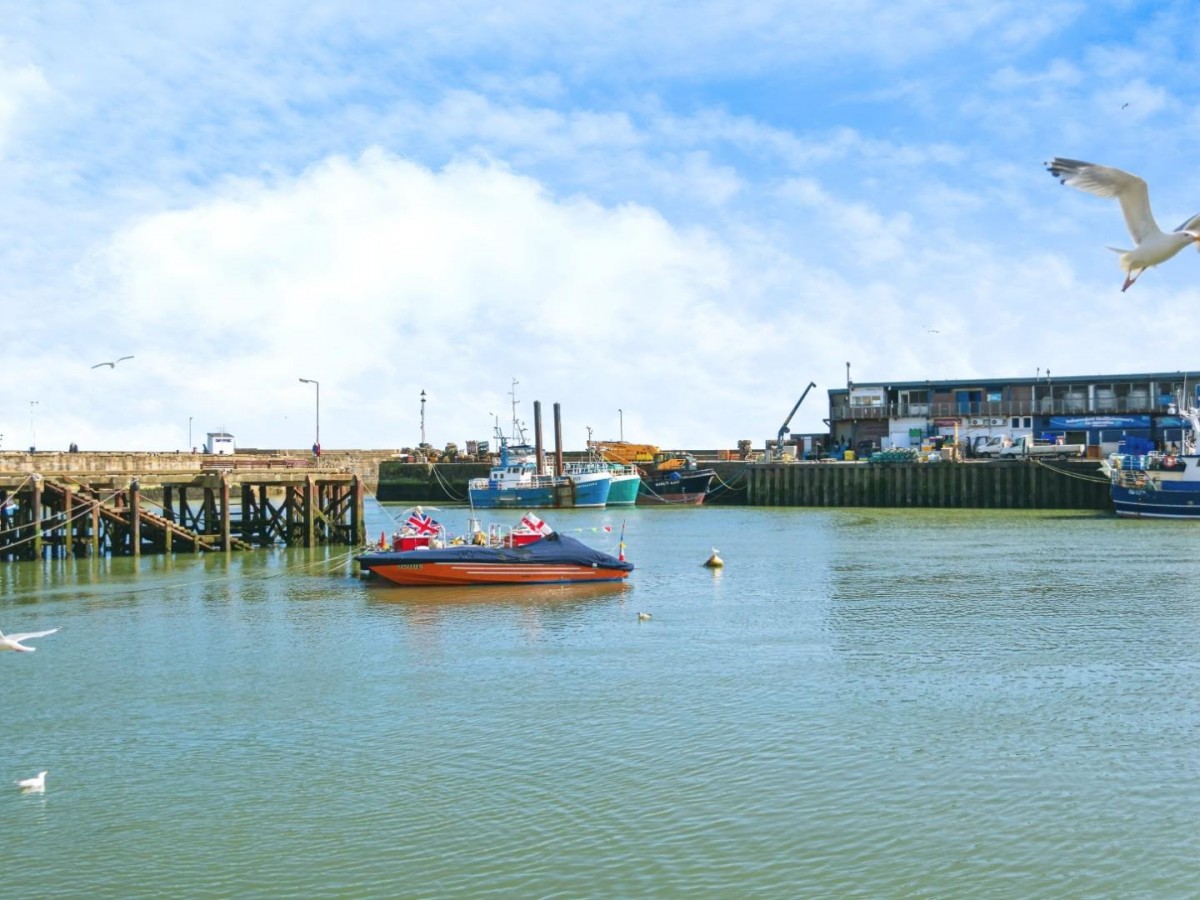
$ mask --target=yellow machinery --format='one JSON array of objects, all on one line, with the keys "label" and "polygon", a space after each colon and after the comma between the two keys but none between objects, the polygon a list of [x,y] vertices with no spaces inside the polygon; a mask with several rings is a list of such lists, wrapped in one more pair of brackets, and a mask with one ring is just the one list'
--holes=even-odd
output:
[{"label": "yellow machinery", "polygon": [[694,470],[696,466],[696,458],[690,454],[679,452],[659,452],[654,456],[655,467],[658,472],[681,470]]},{"label": "yellow machinery", "polygon": [[659,448],[653,445],[628,443],[623,441],[588,441],[589,448],[600,453],[603,458],[611,461],[625,464],[644,463],[653,462],[659,452]]}]

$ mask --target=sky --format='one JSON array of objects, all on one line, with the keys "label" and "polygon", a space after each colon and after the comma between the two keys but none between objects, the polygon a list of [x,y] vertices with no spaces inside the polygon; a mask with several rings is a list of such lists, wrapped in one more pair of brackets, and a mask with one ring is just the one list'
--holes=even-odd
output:
[{"label": "sky", "polygon": [[245,448],[309,448],[319,431],[324,449],[395,449],[483,439],[519,420],[531,434],[538,400],[549,447],[554,403],[560,404],[565,449],[582,449],[589,436],[699,450],[772,439],[809,382],[817,384],[789,425],[794,432],[824,432],[828,390],[854,382],[1161,372],[1200,368],[1200,256],[1188,249],[1121,293],[1122,274],[1108,246],[1131,246],[1117,203],[1056,184],[1043,167],[1055,155],[1120,167],[1146,178],[1159,225],[1171,228],[1200,210],[1200,8],[1193,0],[877,0],[573,4],[535,0],[410,2],[0,2],[0,298],[5,326],[0,449],[184,450],[225,429]]}]

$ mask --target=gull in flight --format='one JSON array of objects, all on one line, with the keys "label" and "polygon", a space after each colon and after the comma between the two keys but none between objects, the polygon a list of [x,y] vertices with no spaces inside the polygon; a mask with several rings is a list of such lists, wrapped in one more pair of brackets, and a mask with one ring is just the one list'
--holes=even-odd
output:
[{"label": "gull in flight", "polygon": [[22,641],[43,637],[58,632],[58,627],[48,630],[29,633],[17,633],[5,635],[0,631],[0,651],[8,650],[28,652],[34,652],[36,648],[24,645]]},{"label": "gull in flight", "polygon": [[99,363],[90,367],[94,369],[106,366],[110,368],[115,369],[116,364],[122,361],[135,358],[131,355],[120,357],[114,361],[108,361]]},{"label": "gull in flight", "polygon": [[36,777],[16,781],[16,785],[24,792],[44,792],[45,786],[45,777],[48,771],[40,771]]},{"label": "gull in flight", "polygon": [[1119,169],[1080,161],[1056,157],[1046,164],[1048,171],[1064,184],[1101,197],[1118,199],[1128,228],[1135,245],[1133,250],[1109,247],[1120,255],[1119,264],[1127,275],[1121,292],[1126,291],[1145,270],[1168,260],[1190,244],[1200,240],[1200,215],[1193,216],[1172,232],[1164,233],[1156,223],[1151,210],[1147,185],[1142,178]]}]

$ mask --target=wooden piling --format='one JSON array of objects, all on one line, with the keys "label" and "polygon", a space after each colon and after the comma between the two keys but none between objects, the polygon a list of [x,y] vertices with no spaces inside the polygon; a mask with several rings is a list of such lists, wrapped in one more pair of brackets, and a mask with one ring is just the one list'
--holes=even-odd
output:
[{"label": "wooden piling", "polygon": [[140,490],[138,480],[134,479],[128,488],[130,514],[129,518],[130,530],[130,554],[136,557],[140,556],[141,548]]}]

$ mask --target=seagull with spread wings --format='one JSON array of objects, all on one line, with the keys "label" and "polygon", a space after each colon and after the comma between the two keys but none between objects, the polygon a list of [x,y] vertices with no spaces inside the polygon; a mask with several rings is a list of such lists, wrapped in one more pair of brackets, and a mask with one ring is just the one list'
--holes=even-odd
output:
[{"label": "seagull with spread wings", "polygon": [[1190,244],[1200,240],[1200,215],[1192,216],[1172,232],[1164,233],[1159,227],[1152,214],[1146,182],[1138,176],[1119,169],[1081,161],[1056,157],[1046,164],[1047,170],[1064,184],[1104,198],[1116,198],[1119,202],[1129,231],[1135,244],[1134,249],[1107,248],[1120,254],[1119,264],[1127,275],[1121,292],[1126,291],[1145,270],[1168,260]]},{"label": "seagull with spread wings", "polygon": [[24,645],[22,641],[43,637],[58,632],[58,627],[48,630],[29,633],[15,633],[7,635],[0,632],[0,651],[9,650],[27,652],[34,652],[36,648]]},{"label": "seagull with spread wings", "polygon": [[116,364],[122,361],[135,358],[131,355],[120,357],[114,361],[105,361],[91,366],[93,369],[107,366],[112,369],[115,369]]}]

